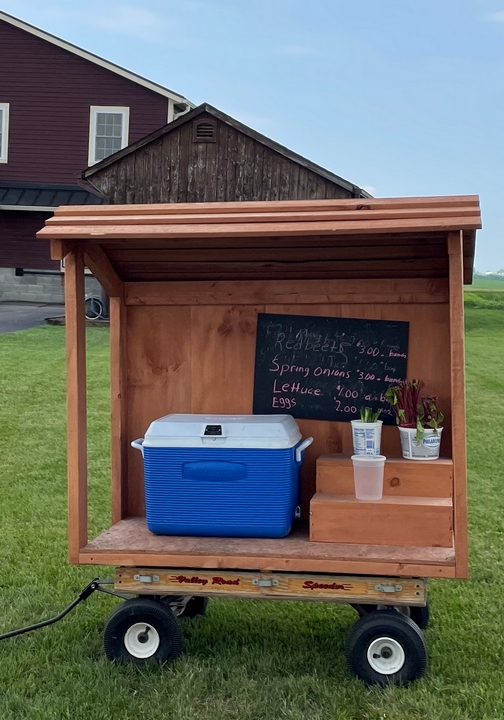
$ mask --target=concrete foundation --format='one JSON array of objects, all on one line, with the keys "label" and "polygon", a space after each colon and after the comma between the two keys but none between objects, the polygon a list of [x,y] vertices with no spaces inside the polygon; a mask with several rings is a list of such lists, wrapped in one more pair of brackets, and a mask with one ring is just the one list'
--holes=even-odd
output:
[{"label": "concrete foundation", "polygon": [[[64,273],[48,273],[47,271],[25,270],[23,275],[17,277],[13,268],[0,268],[0,301],[43,303],[48,304],[64,304]],[[101,290],[99,283],[92,275],[86,275],[85,281],[86,293],[100,296]]]}]

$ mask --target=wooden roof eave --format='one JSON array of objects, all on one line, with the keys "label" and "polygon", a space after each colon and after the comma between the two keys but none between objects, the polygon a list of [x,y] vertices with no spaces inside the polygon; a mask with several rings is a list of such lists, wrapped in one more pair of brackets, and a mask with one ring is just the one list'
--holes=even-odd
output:
[{"label": "wooden roof eave", "polygon": [[[175,205],[110,206],[61,208],[46,222],[46,226],[37,234],[38,238],[91,247],[97,244],[102,252],[101,259],[105,263],[107,243],[113,243],[115,248],[129,249],[139,243],[160,242],[167,248],[175,247],[177,240],[204,239],[209,241],[205,248],[212,248],[212,240],[226,239],[230,248],[241,248],[246,238],[271,238],[272,244],[275,238],[307,238],[307,247],[313,237],[335,238],[349,236],[352,245],[359,246],[359,236],[376,238],[375,244],[387,246],[394,234],[400,235],[407,247],[410,237],[412,246],[419,234],[443,236],[455,231],[463,232],[465,281],[471,282],[475,232],[481,225],[478,197],[474,196],[452,198],[420,198],[376,199],[364,202],[357,200],[296,201],[241,203],[206,203]],[[139,262],[135,274],[141,273],[143,263]],[[194,260],[198,261],[198,249],[194,248]],[[418,260],[412,250],[411,261]],[[108,262],[107,273],[114,268]]]},{"label": "wooden roof eave", "polygon": [[42,238],[79,241],[100,238],[101,242],[126,238],[170,238],[228,236],[239,237],[302,235],[375,234],[429,232],[471,231],[481,227],[481,218],[477,198],[467,197],[462,203],[456,202],[409,204],[385,200],[364,204],[354,201],[321,201],[306,204],[302,202],[256,202],[253,207],[236,207],[235,203],[223,204],[203,203],[187,205],[183,208],[175,205],[139,206],[102,206],[95,212],[88,207],[59,208],[37,235]]},{"label": "wooden roof eave", "polygon": [[288,236],[341,235],[380,234],[386,243],[386,234],[399,233],[414,233],[418,231],[435,233],[478,229],[477,218],[423,219],[409,219],[405,221],[370,221],[356,225],[352,222],[314,222],[254,223],[158,224],[66,225],[52,225],[36,233],[39,238],[75,241],[91,241],[96,240],[103,244],[109,241],[116,242],[123,239],[126,247],[130,239],[162,239],[230,237],[239,238],[259,237],[263,236],[274,237]]}]

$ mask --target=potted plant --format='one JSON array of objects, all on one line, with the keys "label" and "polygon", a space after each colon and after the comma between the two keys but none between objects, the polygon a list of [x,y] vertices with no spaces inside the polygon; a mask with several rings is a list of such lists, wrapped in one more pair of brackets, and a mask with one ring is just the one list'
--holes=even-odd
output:
[{"label": "potted plant", "polygon": [[378,419],[382,409],[374,410],[370,407],[362,407],[360,410],[360,420],[351,420],[354,455],[380,455],[380,449],[382,421]]},{"label": "potted plant", "polygon": [[403,457],[411,459],[437,459],[439,455],[442,427],[444,416],[437,406],[437,397],[433,395],[421,397],[420,393],[425,383],[415,378],[414,380],[405,380],[387,389],[385,396],[395,412],[397,422],[399,429]]}]

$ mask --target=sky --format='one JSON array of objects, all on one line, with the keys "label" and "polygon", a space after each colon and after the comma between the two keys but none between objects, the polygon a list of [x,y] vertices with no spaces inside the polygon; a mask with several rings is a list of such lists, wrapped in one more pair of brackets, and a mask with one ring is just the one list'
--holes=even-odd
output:
[{"label": "sky", "polygon": [[475,267],[480,272],[504,269],[504,205],[502,186],[504,159],[504,0],[263,0],[77,0],[0,0],[0,9],[185,96],[196,105],[207,102],[303,156],[380,197],[477,194],[481,200],[483,228],[477,235]]}]

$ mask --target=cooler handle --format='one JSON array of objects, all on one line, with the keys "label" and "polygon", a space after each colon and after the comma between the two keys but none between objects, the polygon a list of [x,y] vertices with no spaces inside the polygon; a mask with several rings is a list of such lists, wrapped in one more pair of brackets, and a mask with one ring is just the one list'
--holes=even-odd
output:
[{"label": "cooler handle", "polygon": [[295,455],[295,459],[297,463],[300,463],[302,459],[302,453],[305,449],[311,445],[313,441],[313,437],[309,437],[300,444],[296,449]]},{"label": "cooler handle", "polygon": [[139,450],[143,453],[143,446],[144,438],[139,438],[139,439],[132,441],[131,444],[132,447]]},{"label": "cooler handle", "polygon": [[247,476],[247,468],[246,464],[233,462],[221,461],[210,461],[199,461],[183,463],[182,470],[182,477],[188,480],[204,482],[212,482],[223,481],[227,482],[244,480]]}]

